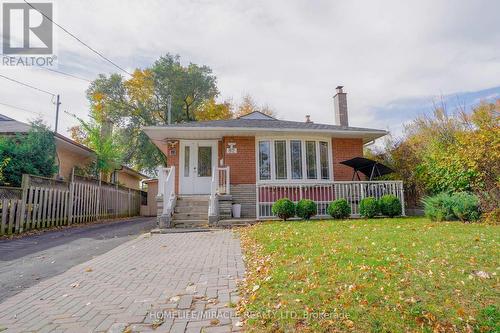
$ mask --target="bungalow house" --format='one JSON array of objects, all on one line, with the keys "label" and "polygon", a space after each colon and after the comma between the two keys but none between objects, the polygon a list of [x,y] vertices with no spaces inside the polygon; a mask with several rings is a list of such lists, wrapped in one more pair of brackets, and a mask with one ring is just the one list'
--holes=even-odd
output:
[{"label": "bungalow house", "polygon": [[165,155],[167,159],[168,168],[160,168],[158,191],[162,208],[159,214],[167,224],[177,226],[203,225],[231,217],[230,208],[232,204],[240,204],[242,218],[263,219],[272,218],[271,206],[278,198],[287,197],[294,201],[306,198],[316,201],[319,215],[324,217],[328,203],[337,198],[346,198],[350,202],[353,215],[359,214],[359,200],[365,196],[380,196],[386,193],[393,193],[402,198],[402,185],[398,182],[370,182],[362,180],[352,181],[353,170],[340,162],[356,157],[362,157],[364,145],[387,134],[384,130],[349,126],[346,94],[340,85],[334,97],[334,111],[331,116],[337,125],[313,123],[307,115],[304,122],[279,120],[259,112],[250,113],[237,119],[182,123],[163,126],[144,127],[144,131]]}]

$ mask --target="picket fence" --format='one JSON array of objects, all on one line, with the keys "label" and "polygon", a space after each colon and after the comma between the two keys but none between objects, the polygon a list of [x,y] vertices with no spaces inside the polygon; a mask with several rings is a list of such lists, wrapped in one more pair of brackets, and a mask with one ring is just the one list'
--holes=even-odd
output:
[{"label": "picket fence", "polygon": [[136,216],[140,214],[141,196],[140,191],[123,187],[113,184],[80,178],[76,178],[71,182],[67,182],[29,175],[23,175],[22,186],[17,195],[15,189],[9,188],[0,189],[1,218],[0,227],[0,235],[20,233],[34,229],[40,229],[113,218]]}]

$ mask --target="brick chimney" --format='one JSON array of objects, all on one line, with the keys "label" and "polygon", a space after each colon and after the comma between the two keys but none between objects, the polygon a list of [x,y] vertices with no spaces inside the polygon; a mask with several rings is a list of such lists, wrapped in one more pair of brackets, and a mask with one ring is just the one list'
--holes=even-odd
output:
[{"label": "brick chimney", "polygon": [[347,101],[346,94],[343,90],[343,86],[337,86],[336,89],[336,93],[334,97],[333,96],[334,102],[335,120],[335,124],[338,125],[346,127],[348,126],[348,118]]}]

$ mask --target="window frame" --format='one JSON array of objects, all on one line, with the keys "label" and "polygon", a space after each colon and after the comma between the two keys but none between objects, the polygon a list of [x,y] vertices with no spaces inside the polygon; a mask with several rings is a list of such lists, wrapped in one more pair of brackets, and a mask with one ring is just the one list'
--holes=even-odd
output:
[{"label": "window frame", "polygon": [[[257,175],[257,181],[269,181],[273,179],[274,167],[274,156],[273,158],[274,152],[274,141],[272,140],[262,139],[264,140],[259,140],[257,141],[256,152],[257,161],[256,165]],[[269,146],[269,179],[261,179],[260,167],[261,165],[261,159],[260,146],[261,142],[268,142]]]},{"label": "window frame", "polygon": [[[277,180],[287,180],[288,178],[288,161],[291,160],[291,156],[289,160],[286,144],[287,146],[287,141],[285,140],[275,140],[271,143],[274,145],[274,152],[273,159],[274,157],[275,176]],[[285,163],[284,168],[284,173],[285,177],[282,177],[278,178],[278,171],[277,154],[276,156],[277,150],[277,144],[280,143],[284,144],[284,158],[285,156],[284,163]]]},{"label": "window frame", "polygon": [[[256,160],[256,183],[325,183],[329,183],[334,181],[333,162],[332,137],[291,136],[255,136]],[[260,179],[259,146],[261,141],[269,141],[270,145],[270,155],[271,159],[270,163],[271,175],[270,179],[262,180]],[[275,148],[275,141],[285,141],[287,179],[276,179],[276,172]],[[292,179],[291,160],[291,141],[301,141],[301,153],[302,179]],[[315,141],[316,157],[316,179],[307,179],[306,158],[306,141]],[[320,142],[326,142],[327,144],[329,175],[329,179],[321,179]]]}]

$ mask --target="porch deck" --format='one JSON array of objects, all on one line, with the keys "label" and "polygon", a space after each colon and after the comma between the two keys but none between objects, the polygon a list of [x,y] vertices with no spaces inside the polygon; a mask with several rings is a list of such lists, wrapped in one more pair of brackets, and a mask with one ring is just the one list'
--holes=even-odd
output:
[{"label": "porch deck", "polygon": [[[229,167],[214,168],[211,183],[210,193],[207,197],[208,203],[207,215],[210,226],[220,225],[247,224],[257,220],[273,219],[272,206],[278,199],[287,198],[296,203],[302,199],[310,199],[316,203],[318,212],[317,218],[328,218],[327,207],[333,201],[339,199],[346,199],[351,208],[351,217],[360,217],[360,203],[363,198],[374,197],[378,199],[384,195],[390,194],[399,198],[402,204],[402,215],[405,216],[403,181],[326,181],[315,183],[310,182],[284,183],[269,182],[255,184],[255,215],[256,219],[238,219],[220,220],[219,208],[219,198],[230,193]],[[159,192],[163,197],[163,205],[160,216],[170,219],[173,215],[177,197],[174,184],[175,167],[159,169]]]}]

